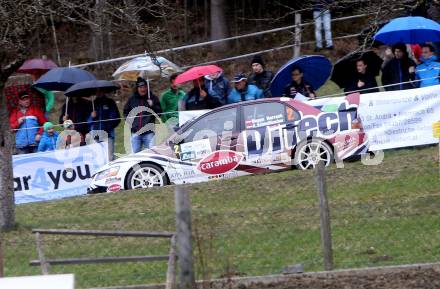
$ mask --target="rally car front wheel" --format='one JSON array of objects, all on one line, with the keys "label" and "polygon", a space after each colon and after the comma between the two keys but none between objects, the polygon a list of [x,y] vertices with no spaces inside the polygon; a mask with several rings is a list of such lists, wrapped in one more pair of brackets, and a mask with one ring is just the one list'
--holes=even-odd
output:
[{"label": "rally car front wheel", "polygon": [[329,166],[333,160],[333,151],[331,147],[326,142],[318,140],[311,140],[301,143],[297,148],[295,154],[294,163],[297,168],[303,170],[314,168],[320,161],[324,162],[325,166]]},{"label": "rally car front wheel", "polygon": [[164,186],[169,184],[168,178],[166,174],[162,168],[156,165],[148,163],[141,163],[141,164],[134,166],[128,175],[127,180],[127,188],[130,189],[146,188],[155,187],[159,187]]}]

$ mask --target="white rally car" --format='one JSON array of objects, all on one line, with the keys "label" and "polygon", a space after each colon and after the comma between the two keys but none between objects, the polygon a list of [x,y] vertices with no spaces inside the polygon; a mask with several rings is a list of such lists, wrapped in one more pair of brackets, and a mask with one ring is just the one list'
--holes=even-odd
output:
[{"label": "white rally car", "polygon": [[324,112],[305,103],[286,98],[274,98],[243,102],[217,108],[185,124],[164,143],[147,150],[120,158],[99,169],[93,176],[87,193],[113,192],[125,189],[145,188],[173,184],[193,183],[211,180],[230,178],[238,176],[282,170],[295,166],[300,169],[312,168],[321,160],[328,166],[336,158],[340,160],[367,152],[368,140],[357,113],[360,95],[354,94],[347,97],[337,110],[330,112]]}]

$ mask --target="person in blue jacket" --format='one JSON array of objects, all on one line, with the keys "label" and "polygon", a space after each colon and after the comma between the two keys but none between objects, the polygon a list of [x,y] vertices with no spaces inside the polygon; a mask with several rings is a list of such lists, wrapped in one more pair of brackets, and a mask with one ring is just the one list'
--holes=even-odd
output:
[{"label": "person in blue jacket", "polygon": [[205,87],[208,93],[214,101],[213,102],[213,108],[221,106],[226,104],[226,100],[231,90],[229,80],[223,75],[223,71],[205,76]]},{"label": "person in blue jacket", "polygon": [[227,101],[228,104],[251,100],[259,99],[264,97],[263,91],[256,86],[252,84],[248,84],[245,74],[241,73],[236,75],[232,81],[234,83],[234,87],[228,96]]},{"label": "person in blue jacket", "polygon": [[113,99],[109,98],[105,95],[104,91],[97,89],[96,94],[96,98],[94,102],[94,111],[92,111],[88,119],[88,123],[90,127],[91,132],[97,142],[103,141],[102,136],[98,133],[97,135],[96,131],[106,131],[108,139],[109,155],[109,159],[113,160],[114,149],[115,143],[114,144],[115,136],[115,128],[119,125],[120,121],[120,113],[118,107]]},{"label": "person in blue jacket", "polygon": [[416,68],[416,80],[419,87],[424,87],[436,85],[440,83],[439,79],[440,77],[440,62],[438,62],[435,54],[435,50],[433,46],[429,44],[423,44],[422,47],[422,56],[420,60],[422,62]]},{"label": "person in blue jacket", "polygon": [[54,126],[52,122],[45,122],[43,126],[44,132],[41,138],[38,148],[38,152],[52,151],[56,149],[57,146],[58,134],[54,129]]}]

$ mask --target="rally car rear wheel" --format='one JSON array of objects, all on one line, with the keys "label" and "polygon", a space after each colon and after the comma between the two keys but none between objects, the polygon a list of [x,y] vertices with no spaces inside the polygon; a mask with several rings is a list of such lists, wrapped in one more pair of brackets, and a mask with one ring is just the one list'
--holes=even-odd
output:
[{"label": "rally car rear wheel", "polygon": [[333,154],[332,149],[326,142],[317,140],[309,140],[311,141],[304,142],[299,145],[296,150],[295,155],[294,163],[297,168],[303,170],[315,168],[317,164],[322,160],[326,166],[331,164],[333,160]]},{"label": "rally car rear wheel", "polygon": [[127,185],[128,189],[148,188],[153,187],[158,187],[168,185],[169,182],[165,172],[164,173],[163,169],[156,165],[147,163],[142,163],[135,166],[130,172],[127,178]]}]

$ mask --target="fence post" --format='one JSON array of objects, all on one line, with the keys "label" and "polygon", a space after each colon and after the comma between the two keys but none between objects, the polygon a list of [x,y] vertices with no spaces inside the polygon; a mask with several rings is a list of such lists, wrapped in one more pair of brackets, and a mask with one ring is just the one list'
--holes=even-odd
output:
[{"label": "fence post", "polygon": [[300,28],[301,20],[301,14],[299,13],[294,13],[295,21],[294,40],[294,45],[295,43],[294,50],[294,58],[298,57],[300,56],[301,42],[301,26]]},{"label": "fence post", "polygon": [[195,288],[195,277],[193,267],[192,242],[191,229],[191,217],[189,192],[180,186],[177,186],[175,190],[175,203],[176,215],[177,237],[178,258],[179,264],[179,289],[190,289]]},{"label": "fence post", "polygon": [[316,176],[315,176],[318,189],[319,203],[320,212],[321,232],[321,239],[324,257],[324,269],[328,271],[333,269],[333,261],[332,242],[331,233],[330,216],[328,203],[326,183],[325,176],[325,165],[322,161],[317,164],[316,170]]},{"label": "fence post", "polygon": [[37,250],[43,275],[48,275],[49,273],[49,263],[46,262],[46,260],[43,249],[43,243],[40,237],[40,233],[38,231],[35,235],[36,237],[36,242]]},{"label": "fence post", "polygon": [[175,289],[176,287],[176,239],[176,235],[174,235],[171,239],[171,244],[169,253],[169,257],[167,273],[166,282],[166,289]]}]

